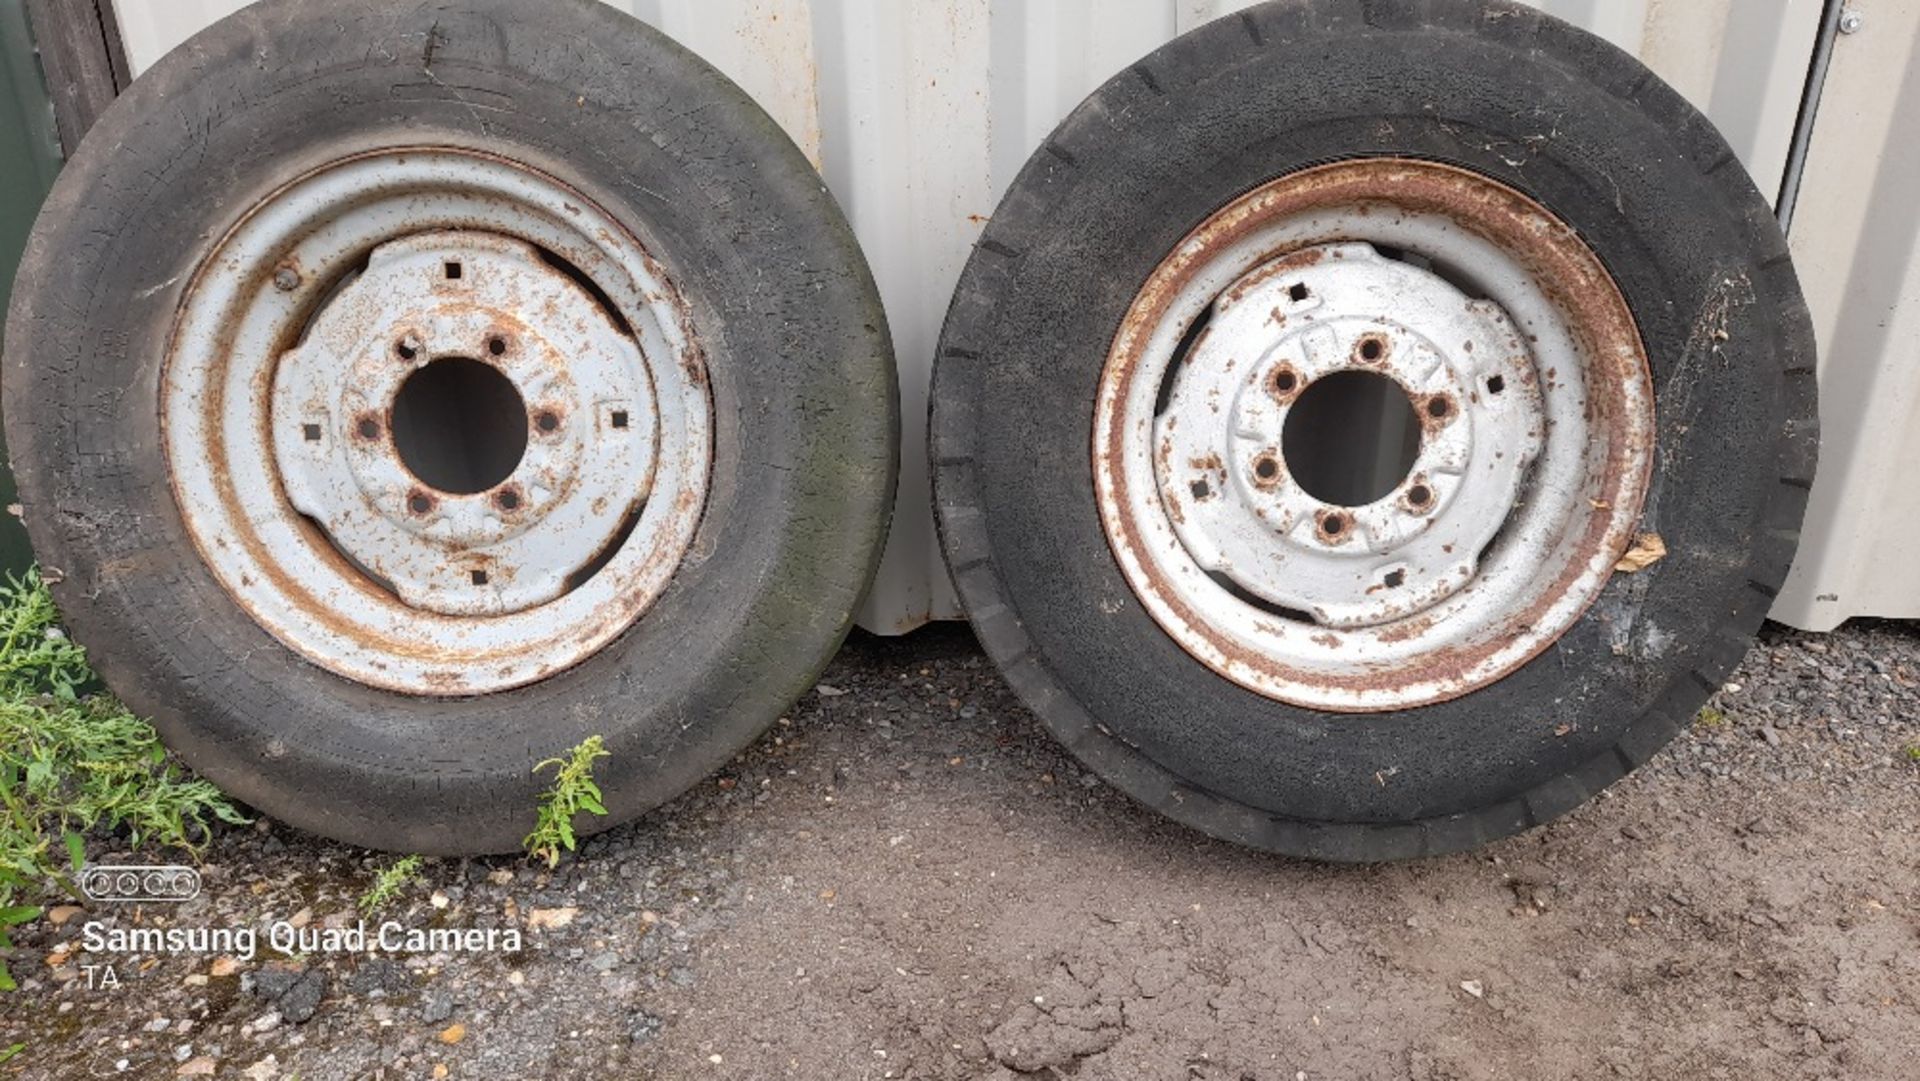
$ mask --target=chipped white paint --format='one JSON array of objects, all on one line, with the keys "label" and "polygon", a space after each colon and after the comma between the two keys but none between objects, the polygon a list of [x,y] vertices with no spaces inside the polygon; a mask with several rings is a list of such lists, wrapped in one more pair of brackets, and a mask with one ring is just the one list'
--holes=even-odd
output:
[{"label": "chipped white paint", "polygon": [[[1308,169],[1255,189],[1199,226],[1162,262],[1135,297],[1109,352],[1095,402],[1093,462],[1098,511],[1109,543],[1140,604],[1181,647],[1223,676],[1270,698],[1316,709],[1369,712],[1442,702],[1500,678],[1556,640],[1602,591],[1641,514],[1654,429],[1652,381],[1625,303],[1592,252],[1537,204],[1476,174],[1425,162],[1376,159]],[[1408,401],[1411,431],[1388,423],[1380,433],[1347,422],[1319,389],[1356,373]],[[1328,476],[1316,465],[1357,456],[1340,441],[1389,446],[1370,477]],[[1452,283],[1467,266],[1483,299],[1469,298]]]},{"label": "chipped white paint", "polygon": [[[1376,626],[1430,609],[1474,580],[1480,555],[1513,511],[1526,470],[1537,460],[1548,422],[1536,369],[1578,370],[1575,352],[1542,361],[1499,304],[1468,297],[1424,266],[1384,257],[1369,243],[1344,243],[1298,249],[1300,254],[1256,267],[1221,291],[1217,274],[1202,275],[1185,289],[1211,314],[1205,330],[1187,351],[1167,349],[1155,371],[1141,371],[1140,416],[1121,420],[1130,457],[1150,466],[1153,483],[1132,487],[1137,518],[1179,505],[1169,520],[1174,538],[1198,572],[1189,606],[1197,611],[1252,603],[1228,594],[1210,576],[1221,575],[1264,604],[1309,614],[1314,625],[1343,628]],[[1337,449],[1299,436],[1329,411],[1322,379],[1388,378],[1407,401],[1408,426],[1423,431],[1410,462],[1392,461],[1381,483],[1363,492],[1314,468]],[[1579,383],[1555,381],[1550,390],[1569,399],[1556,434],[1587,444]],[[1181,341],[1191,306],[1175,303],[1165,329],[1168,342]],[[1464,248],[1458,229],[1435,219],[1425,235]],[[1362,235],[1368,217],[1341,221],[1337,235]],[[1571,489],[1578,480],[1569,472],[1540,486]],[[1348,430],[1354,442],[1378,442],[1373,433]],[[1475,250],[1476,270],[1489,265]]]},{"label": "chipped white paint", "polygon": [[[517,165],[469,152],[393,149],[336,162],[301,177],[255,209],[215,248],[188,287],[160,386],[162,445],[190,539],[220,582],[264,628],[311,662],[362,684],[423,695],[472,695],[533,683],[584,659],[633,624],[662,592],[690,546],[704,503],[712,456],[712,418],[702,358],[683,298],[639,241],[583,194]],[[512,382],[529,447],[506,478],[442,492],[415,481],[396,442],[395,400],[414,374],[461,356]],[[557,255],[599,289],[605,308],[567,276],[535,264],[534,249]],[[362,266],[368,288],[326,289]],[[307,340],[282,357],[318,305]]]},{"label": "chipped white paint", "polygon": [[[448,616],[518,613],[558,599],[611,543],[650,494],[660,422],[647,364],[637,343],[604,314],[596,299],[524,241],[463,229],[407,236],[375,247],[363,271],[322,306],[300,344],[275,364],[267,430],[289,504],[326,531],[330,541],[412,607]],[[398,403],[410,382],[446,365],[499,374],[520,404],[498,428],[523,433],[518,463],[497,476],[471,477],[409,464]],[[685,403],[670,394],[660,405],[680,411]],[[442,430],[432,435],[446,441],[458,433]]]}]

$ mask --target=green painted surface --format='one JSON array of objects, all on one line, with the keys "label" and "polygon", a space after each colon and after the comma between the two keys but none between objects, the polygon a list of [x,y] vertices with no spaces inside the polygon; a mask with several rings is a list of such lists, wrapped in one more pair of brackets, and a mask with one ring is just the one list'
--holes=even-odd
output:
[{"label": "green painted surface", "polygon": [[[0,0],[0,332],[4,331],[4,320],[19,259],[36,214],[61,163],[50,101],[28,28],[23,0]],[[18,573],[33,560],[26,535],[18,519],[10,513],[0,513],[0,568]],[[0,468],[0,508],[11,507],[17,499],[11,468]],[[5,455],[4,436],[0,436],[0,459]]]}]

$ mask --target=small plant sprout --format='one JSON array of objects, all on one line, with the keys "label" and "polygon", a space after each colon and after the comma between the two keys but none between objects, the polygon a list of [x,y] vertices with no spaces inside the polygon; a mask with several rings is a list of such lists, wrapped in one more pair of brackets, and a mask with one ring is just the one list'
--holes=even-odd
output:
[{"label": "small plant sprout", "polygon": [[549,868],[557,866],[563,850],[569,852],[576,850],[577,840],[573,824],[575,816],[583,812],[603,816],[608,813],[603,805],[601,790],[592,778],[593,762],[610,754],[604,749],[602,736],[588,737],[565,755],[540,762],[533,768],[536,776],[551,768],[555,771],[552,786],[542,794],[536,825],[522,843],[531,857],[545,860]]},{"label": "small plant sprout", "polygon": [[1701,708],[1695,719],[1698,726],[1709,728],[1718,728],[1724,726],[1727,722],[1726,715],[1716,707],[1709,705]]},{"label": "small plant sprout", "polygon": [[422,858],[417,855],[408,855],[397,860],[377,873],[374,880],[358,900],[358,906],[363,916],[370,916],[393,900],[409,885],[419,880]]}]

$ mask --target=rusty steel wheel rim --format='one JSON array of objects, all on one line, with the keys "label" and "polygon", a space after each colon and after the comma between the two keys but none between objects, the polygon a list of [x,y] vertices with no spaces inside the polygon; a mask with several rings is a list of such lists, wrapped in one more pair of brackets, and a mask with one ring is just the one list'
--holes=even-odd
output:
[{"label": "rusty steel wheel rim", "polygon": [[163,444],[181,517],[202,559],[239,604],[281,642],[323,668],[363,684],[416,695],[472,695],[526,685],[580,662],[632,625],[659,597],[688,549],[707,498],[712,410],[703,357],[688,305],[662,265],[634,233],[580,192],[541,172],[498,156],[444,148],[403,148],[353,156],[308,172],[255,205],[204,259],[183,296],[160,385]]},{"label": "rusty steel wheel rim", "polygon": [[[1279,178],[1238,198],[1194,230],[1159,264],[1134,299],[1110,347],[1096,402],[1092,454],[1101,523],[1125,577],[1146,610],[1186,651],[1224,677],[1271,699],[1332,712],[1374,712],[1441,703],[1499,680],[1553,644],[1595,601],[1633,537],[1649,481],[1655,433],[1652,381],[1641,337],[1621,292],[1593,251],[1558,217],[1519,191],[1470,171],[1432,162],[1384,157],[1333,163]],[[1334,385],[1363,383],[1383,401],[1405,400],[1410,445],[1373,488],[1321,479],[1335,453],[1295,434],[1324,431]]]}]

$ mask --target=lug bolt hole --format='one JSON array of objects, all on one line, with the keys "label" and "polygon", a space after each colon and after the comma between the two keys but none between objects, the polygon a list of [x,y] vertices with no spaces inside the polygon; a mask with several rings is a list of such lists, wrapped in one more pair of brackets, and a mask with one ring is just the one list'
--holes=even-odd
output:
[{"label": "lug bolt hole", "polygon": [[1276,482],[1280,474],[1280,466],[1276,457],[1269,452],[1256,458],[1253,464],[1253,471],[1256,482],[1264,486],[1269,486]]},{"label": "lug bolt hole", "polygon": [[418,356],[420,349],[420,342],[414,337],[410,335],[395,343],[395,352],[400,359],[407,361],[412,361]]},{"label": "lug bolt hole", "polygon": [[507,341],[502,336],[493,336],[488,339],[487,346],[488,352],[494,356],[501,356],[505,354],[508,348]]},{"label": "lug bolt hole", "polygon": [[1408,491],[1407,498],[1409,503],[1414,506],[1424,508],[1432,502],[1433,497],[1431,489],[1425,485],[1415,485]]},{"label": "lug bolt hole", "polygon": [[434,503],[431,497],[419,492],[415,492],[408,497],[408,508],[415,514],[425,514],[432,510]]},{"label": "lug bolt hole", "polygon": [[553,432],[559,427],[560,421],[558,416],[554,412],[543,410],[535,416],[535,427],[542,432]]},{"label": "lug bolt hole", "polygon": [[511,511],[517,509],[521,503],[520,495],[514,489],[507,489],[499,492],[494,499],[496,503],[502,510]]},{"label": "lug bolt hole", "polygon": [[1331,537],[1339,536],[1344,533],[1347,527],[1347,522],[1343,515],[1335,513],[1326,515],[1322,520],[1321,527],[1325,534]]},{"label": "lug bolt hole", "polygon": [[1450,415],[1452,408],[1450,400],[1442,396],[1436,396],[1426,401],[1426,411],[1429,416],[1436,419],[1443,419]]},{"label": "lug bolt hole", "polygon": [[363,417],[358,421],[357,431],[361,438],[371,440],[379,436],[381,430],[380,423],[371,417]]},{"label": "lug bolt hole", "polygon": [[1366,362],[1378,362],[1386,354],[1386,346],[1383,339],[1376,336],[1369,336],[1361,340],[1357,349],[1360,359]]},{"label": "lug bolt hole", "polygon": [[1272,385],[1275,392],[1282,395],[1291,394],[1299,385],[1298,375],[1293,370],[1284,368],[1275,372],[1272,378]]}]

